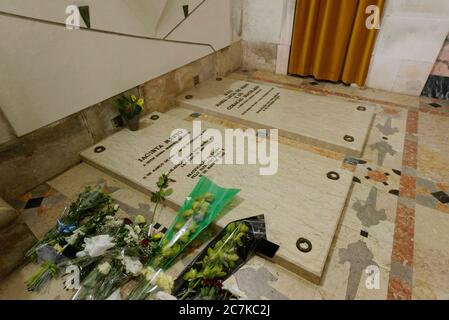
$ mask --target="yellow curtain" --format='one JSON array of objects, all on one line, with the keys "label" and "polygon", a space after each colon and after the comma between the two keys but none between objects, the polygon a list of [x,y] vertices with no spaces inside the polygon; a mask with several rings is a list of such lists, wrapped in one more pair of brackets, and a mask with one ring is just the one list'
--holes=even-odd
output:
[{"label": "yellow curtain", "polygon": [[313,76],[318,80],[342,81],[346,83],[355,83],[362,87],[365,83],[378,30],[366,28],[366,21],[370,15],[366,13],[366,8],[371,5],[377,5],[382,13],[384,6],[385,0],[297,0],[296,12],[289,66],[289,73],[305,76]]}]

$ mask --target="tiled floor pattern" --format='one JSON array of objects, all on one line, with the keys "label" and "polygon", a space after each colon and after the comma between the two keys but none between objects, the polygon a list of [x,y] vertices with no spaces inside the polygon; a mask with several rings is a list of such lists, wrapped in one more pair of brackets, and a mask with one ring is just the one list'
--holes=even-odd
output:
[{"label": "tiled floor pattern", "polygon": [[[449,102],[423,98],[418,98],[367,89],[360,89],[294,77],[278,76],[261,72],[240,72],[230,76],[242,79],[270,82],[295,90],[302,90],[327,97],[337,96],[364,104],[377,104],[377,115],[362,158],[354,159],[308,145],[300,144],[288,140],[282,141],[324,156],[342,160],[342,166],[354,172],[354,186],[335,239],[322,284],[317,286],[262,258],[254,257],[238,272],[228,280],[228,285],[250,299],[449,299],[449,156]],[[87,184],[106,183],[114,199],[119,202],[124,214],[148,214],[149,197],[128,187],[120,182],[89,166],[82,164],[18,199],[14,205],[21,210],[22,216],[36,234],[41,235],[51,224],[66,204],[73,197]],[[23,282],[25,275],[29,275],[34,266],[28,265],[18,271],[0,285],[0,298],[21,297],[35,299],[68,298],[67,293],[58,291],[53,283],[50,289],[53,293],[32,294],[25,292]],[[187,257],[178,263],[173,270],[174,274],[182,269],[204,242],[200,239]],[[168,224],[175,213],[167,207],[162,216],[163,223]],[[208,230],[210,236],[214,230]]]}]

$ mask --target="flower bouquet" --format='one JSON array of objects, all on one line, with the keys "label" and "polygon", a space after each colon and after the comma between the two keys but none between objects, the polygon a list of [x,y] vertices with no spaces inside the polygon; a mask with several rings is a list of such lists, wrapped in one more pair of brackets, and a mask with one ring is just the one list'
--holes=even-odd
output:
[{"label": "flower bouquet", "polygon": [[179,255],[217,216],[220,212],[236,195],[241,190],[235,189],[227,189],[220,187],[205,177],[202,177],[187,198],[178,213],[176,218],[154,251],[152,257],[148,260],[148,265],[151,269],[149,275],[142,277],[134,289],[127,298],[130,300],[140,300],[144,299],[151,293],[155,293],[159,290],[156,282],[157,276],[163,271],[168,269]]},{"label": "flower bouquet", "polygon": [[222,282],[238,270],[249,258],[253,253],[259,242],[261,240],[266,238],[265,223],[263,215],[233,222],[227,225],[221,232],[185,269],[175,281],[173,294],[181,300],[186,299],[204,300],[219,299],[227,300],[232,298],[232,294],[223,289]]},{"label": "flower bouquet", "polygon": [[29,291],[39,291],[49,280],[58,276],[69,259],[75,257],[75,253],[81,249],[83,240],[85,237],[96,233],[106,218],[116,214],[118,207],[113,206],[110,197],[101,191],[101,186],[94,189],[87,187],[84,192],[79,195],[76,201],[71,203],[66,209],[62,218],[57,222],[57,226],[46,233],[43,239],[37,242],[26,254],[26,258],[40,262],[42,266],[26,283]]},{"label": "flower bouquet", "polygon": [[[87,187],[65,211],[56,228],[49,231],[46,236],[29,250],[28,256],[38,260],[42,267],[26,283],[29,291],[38,291],[51,279],[60,276],[65,270],[66,288],[78,290],[74,299],[105,299],[129,279],[141,276],[143,269],[142,262],[146,261],[153,256],[153,252],[158,246],[163,234],[154,232],[153,221],[148,225],[145,218],[141,215],[136,216],[133,222],[130,218],[117,218],[118,205],[114,205],[111,198],[102,192],[100,187],[94,188]],[[162,175],[157,183],[159,190],[151,196],[156,209],[173,190],[169,188],[169,184],[174,181],[166,175]]]},{"label": "flower bouquet", "polygon": [[95,268],[88,274],[73,299],[80,300],[103,300],[109,297],[126,282],[131,279],[141,275],[143,269],[143,265],[141,261],[146,261],[162,237],[161,233],[150,236],[151,226],[146,223],[146,219],[142,216],[138,214],[133,221],[127,218],[121,219],[110,217],[101,232],[105,234],[86,240],[85,250],[77,253],[78,257],[88,256],[92,258],[98,257],[102,257]]},{"label": "flower bouquet", "polygon": [[[74,233],[74,232],[83,221],[85,219],[101,212],[102,212],[106,215],[110,213],[112,200],[108,195],[102,192],[102,187],[99,186],[95,188],[88,187],[78,196],[77,200],[73,202],[67,207],[66,207],[62,216],[57,222],[57,225],[46,233],[43,238],[35,243],[32,248],[27,251],[25,258],[32,260],[37,260],[37,249],[43,245],[56,246],[58,250],[62,247],[57,246],[60,242],[64,243],[66,238]],[[84,231],[79,230],[79,235]]]}]

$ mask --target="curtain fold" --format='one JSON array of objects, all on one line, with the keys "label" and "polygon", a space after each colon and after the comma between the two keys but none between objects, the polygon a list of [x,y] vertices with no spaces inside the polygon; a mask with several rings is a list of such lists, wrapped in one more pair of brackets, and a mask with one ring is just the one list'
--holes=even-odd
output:
[{"label": "curtain fold", "polygon": [[297,0],[289,68],[289,73],[305,76],[313,76],[319,80],[342,81],[346,83],[356,83],[362,87],[365,83],[378,30],[365,28],[368,15],[365,8],[370,5],[377,5],[382,13],[385,0]]}]

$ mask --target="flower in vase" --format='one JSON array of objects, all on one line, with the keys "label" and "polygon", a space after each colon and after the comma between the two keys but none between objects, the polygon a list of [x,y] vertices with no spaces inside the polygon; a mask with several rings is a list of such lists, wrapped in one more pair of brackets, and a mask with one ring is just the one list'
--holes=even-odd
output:
[{"label": "flower in vase", "polygon": [[144,101],[143,97],[142,99],[141,97],[137,102],[136,104],[141,107],[143,107]]}]

